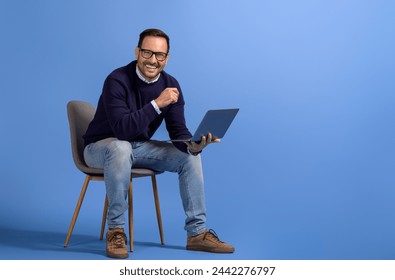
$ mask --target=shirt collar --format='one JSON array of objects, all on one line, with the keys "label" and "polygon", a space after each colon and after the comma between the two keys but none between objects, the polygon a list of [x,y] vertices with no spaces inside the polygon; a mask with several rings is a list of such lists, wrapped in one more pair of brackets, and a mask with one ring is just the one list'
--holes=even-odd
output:
[{"label": "shirt collar", "polygon": [[157,82],[160,77],[160,72],[159,75],[153,80],[147,80],[143,75],[138,68],[137,64],[136,67],[136,73],[139,78],[144,82],[148,84],[151,84]]}]

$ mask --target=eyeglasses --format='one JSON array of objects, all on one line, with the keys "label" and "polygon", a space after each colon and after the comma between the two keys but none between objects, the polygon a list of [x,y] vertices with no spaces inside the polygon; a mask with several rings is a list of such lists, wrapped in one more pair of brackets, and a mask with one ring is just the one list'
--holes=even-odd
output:
[{"label": "eyeglasses", "polygon": [[143,58],[148,59],[155,55],[156,59],[159,61],[164,61],[166,58],[168,54],[168,53],[159,52],[155,52],[145,49],[139,48],[139,50]]}]

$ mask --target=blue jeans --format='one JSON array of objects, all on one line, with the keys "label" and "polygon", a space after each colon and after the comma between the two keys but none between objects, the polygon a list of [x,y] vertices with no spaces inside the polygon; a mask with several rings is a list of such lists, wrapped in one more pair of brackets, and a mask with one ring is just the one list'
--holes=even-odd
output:
[{"label": "blue jeans", "polygon": [[84,158],[88,166],[96,168],[104,168],[104,178],[109,205],[107,220],[109,228],[124,228],[125,224],[124,212],[128,209],[127,196],[130,179],[130,172],[131,168],[148,168],[157,171],[162,172],[166,171],[178,173],[180,194],[186,216],[185,227],[188,236],[193,236],[202,233],[206,227],[206,213],[204,187],[202,168],[200,155],[196,156],[190,155],[179,150],[172,144],[158,141],[130,142],[118,140],[117,138],[107,138],[94,143],[89,144],[84,150]]}]

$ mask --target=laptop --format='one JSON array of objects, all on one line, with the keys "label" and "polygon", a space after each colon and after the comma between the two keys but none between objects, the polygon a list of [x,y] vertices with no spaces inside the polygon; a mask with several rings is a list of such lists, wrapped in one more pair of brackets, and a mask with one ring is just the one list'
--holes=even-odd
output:
[{"label": "laptop", "polygon": [[212,139],[219,139],[223,138],[226,132],[230,126],[239,110],[238,107],[234,109],[226,109],[208,110],[202,120],[197,129],[193,135],[191,139],[185,139],[167,140],[173,142],[199,142],[202,136],[207,136],[208,132],[212,134]]}]

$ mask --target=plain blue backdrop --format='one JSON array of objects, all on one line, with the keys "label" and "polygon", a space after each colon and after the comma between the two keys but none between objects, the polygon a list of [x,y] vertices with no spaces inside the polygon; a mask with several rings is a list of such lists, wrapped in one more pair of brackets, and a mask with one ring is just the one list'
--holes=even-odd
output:
[{"label": "plain blue backdrop", "polygon": [[[186,237],[183,229],[184,217],[178,192],[177,175],[168,173],[158,176],[166,245],[160,247],[149,179],[135,181],[135,252],[129,256],[134,259],[395,259],[395,131],[395,54],[395,3],[389,0],[321,0],[169,1],[40,0],[34,1],[0,0],[0,126],[1,132],[0,259],[105,259],[105,241],[98,241],[101,213],[105,195],[103,183],[93,183],[89,188],[68,248],[64,249],[63,244],[84,177],[74,166],[71,155],[66,105],[69,100],[84,100],[96,105],[105,78],[112,70],[133,60],[138,35],[143,29],[154,27],[163,29],[171,37],[171,54],[166,70],[179,80],[186,99],[186,117],[190,129],[194,130],[206,109],[239,107],[240,111],[222,143],[210,146],[203,154],[208,210],[208,226],[215,229],[219,236],[237,247],[233,255],[219,255],[184,251]],[[167,139],[166,131],[162,127],[154,138]]]}]

